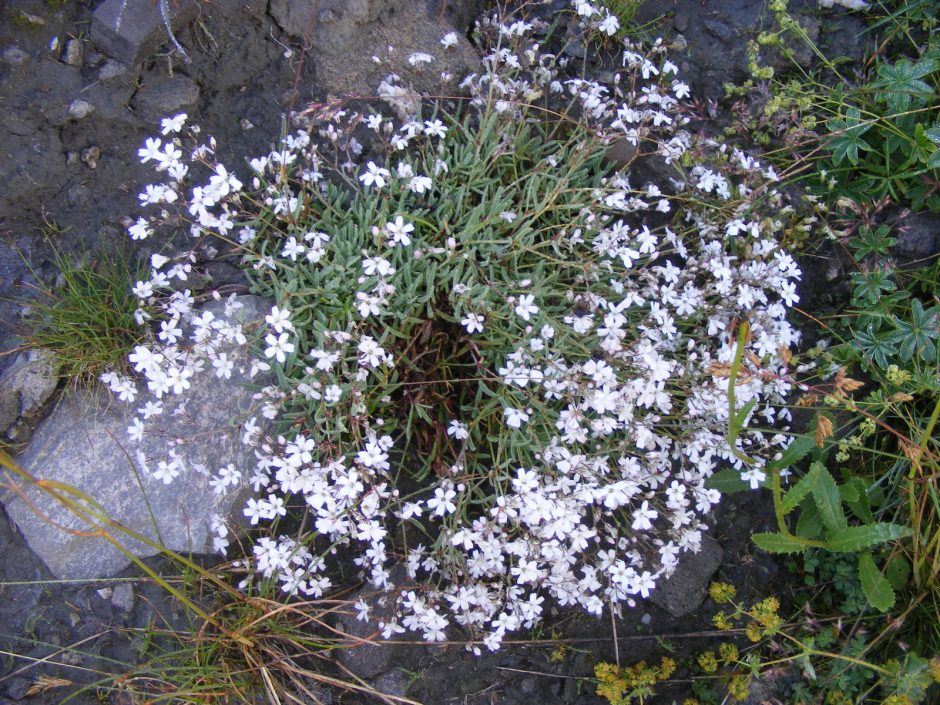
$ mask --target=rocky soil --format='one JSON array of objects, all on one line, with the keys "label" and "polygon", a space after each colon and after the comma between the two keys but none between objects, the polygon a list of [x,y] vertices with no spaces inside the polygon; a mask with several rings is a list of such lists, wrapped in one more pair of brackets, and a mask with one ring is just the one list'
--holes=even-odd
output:
[{"label": "rocky soil", "polygon": [[[183,111],[218,140],[222,160],[230,164],[269,150],[279,136],[285,111],[327,98],[374,93],[385,74],[397,72],[420,91],[441,93],[440,70],[459,77],[474,65],[477,53],[465,36],[484,3],[446,0],[217,0],[172,2],[173,26],[186,58],[168,43],[156,0],[6,0],[0,12],[0,352],[0,434],[26,447],[20,461],[44,476],[81,482],[113,499],[110,506],[135,504],[138,493],[114,438],[123,432],[125,407],[95,395],[63,395],[56,362],[41,351],[18,351],[22,315],[37,284],[55,285],[50,245],[86,258],[126,241],[124,218],[135,212],[137,192],[150,176],[134,157],[144,138],[156,133],[161,117]],[[770,511],[749,499],[740,506],[729,500],[719,512],[708,548],[690,560],[654,600],[612,622],[558,612],[532,638],[478,659],[459,646],[363,645],[339,653],[338,662],[382,691],[430,704],[600,703],[588,681],[596,662],[615,659],[614,637],[622,663],[655,658],[668,647],[677,659],[707,647],[713,606],[705,597],[705,587],[716,572],[757,595],[782,576],[774,562],[753,552],[746,537],[767,523]],[[117,553],[93,546],[94,539],[65,534],[37,516],[14,491],[0,490],[0,576],[0,705],[58,703],[85,686],[69,703],[125,702],[117,692],[93,684],[153,656],[141,634],[150,625],[191,628],[179,606]],[[768,21],[759,1],[667,0],[643,5],[639,20],[654,22],[675,42],[682,72],[715,118],[723,83],[746,77],[745,43]],[[814,1],[790,2],[809,33],[828,52],[860,58],[859,20],[842,12],[819,17]],[[186,506],[171,508],[172,498],[159,499],[179,531],[163,526],[175,549],[206,551],[206,532],[196,527],[214,508],[198,503],[208,493],[195,477]],[[433,70],[409,66],[404,59],[416,50],[438,55],[440,36],[456,28],[462,44]],[[234,387],[193,392],[189,417],[222,409],[219,399],[234,400],[224,410],[237,409]],[[237,269],[209,258],[200,263],[205,288],[240,282]],[[811,266],[810,294],[831,295],[825,263]],[[317,689],[322,702],[374,702],[367,696]],[[652,702],[670,703],[689,694],[681,681]],[[120,520],[146,533],[147,517],[132,510]],[[337,624],[355,636],[368,637],[348,616]],[[203,439],[203,450],[230,454],[215,441]],[[147,258],[160,243],[147,242],[135,255]],[[218,426],[219,418],[202,417],[202,427]],[[573,57],[584,58],[583,47],[568,46]]]}]

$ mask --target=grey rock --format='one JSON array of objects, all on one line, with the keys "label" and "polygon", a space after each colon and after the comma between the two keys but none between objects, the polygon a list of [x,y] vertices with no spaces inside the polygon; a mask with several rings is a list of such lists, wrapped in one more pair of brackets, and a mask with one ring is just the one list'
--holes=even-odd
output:
[{"label": "grey rock", "polygon": [[[256,462],[252,450],[241,443],[239,420],[256,415],[245,366],[238,363],[230,380],[219,380],[209,370],[193,378],[185,394],[164,399],[165,413],[152,422],[139,445],[129,440],[126,430],[140,403],[123,403],[104,392],[77,391],[60,402],[54,412],[40,424],[26,450],[18,458],[20,465],[35,477],[58,481],[77,488],[99,503],[110,519],[172,550],[197,553],[211,551],[210,516],[217,514],[237,520],[249,491],[245,484],[220,497],[209,486],[209,474],[232,462],[246,480]],[[110,576],[126,564],[125,555],[100,538],[80,534],[89,527],[46,493],[33,486],[23,488],[31,503],[45,516],[41,517],[16,493],[8,490],[1,498],[25,538],[57,578],[86,580]],[[186,469],[169,485],[157,479],[147,471],[168,460],[172,451]],[[258,321],[270,308],[270,303],[258,297],[249,296],[238,299],[245,305],[240,317],[247,321]],[[128,538],[112,529],[128,550],[142,557],[159,553],[154,547]],[[213,301],[204,307],[218,318],[224,317],[224,304]],[[267,384],[269,379],[255,378],[251,384]],[[241,361],[240,351],[229,351]]]},{"label": "grey rock", "polygon": [[143,120],[155,123],[167,116],[178,113],[187,108],[194,106],[199,100],[200,90],[197,84],[183,74],[176,75],[145,83],[134,97],[133,106],[138,114]]},{"label": "grey rock", "polygon": [[80,66],[82,62],[83,51],[81,41],[77,39],[72,39],[67,42],[63,58],[66,64],[73,66]]},{"label": "grey rock", "polygon": [[57,387],[61,365],[54,352],[43,348],[33,348],[17,355],[16,360],[0,375],[0,397],[6,399],[2,406],[8,405],[11,398],[17,399],[17,417],[32,417],[49,399]]},{"label": "grey rock", "polygon": [[102,66],[99,71],[98,78],[99,81],[104,81],[119,76],[127,74],[128,69],[125,65],[118,61],[113,59],[108,59]]},{"label": "grey rock", "polygon": [[[338,650],[337,659],[340,664],[361,678],[371,679],[388,670],[395,647],[383,642],[376,625],[381,621],[390,621],[393,617],[392,604],[395,598],[393,594],[384,593],[365,586],[357,592],[352,601],[362,600],[370,606],[368,622],[359,621],[355,615],[343,615],[339,621],[338,627],[343,633],[352,637],[350,647]],[[396,569],[392,569],[394,582]],[[397,638],[408,637],[406,633]]]},{"label": "grey rock", "polygon": [[28,53],[19,48],[14,46],[8,48],[3,51],[2,58],[3,62],[9,66],[20,66],[27,62],[29,58]]},{"label": "grey rock", "polygon": [[920,213],[907,217],[898,229],[894,249],[896,256],[906,260],[927,260],[940,254],[940,215],[929,213]]},{"label": "grey rock", "polygon": [[0,383],[0,434],[4,433],[16,422],[19,417],[19,393],[13,390],[7,390]]},{"label": "grey rock", "polygon": [[[105,0],[95,11],[92,19],[91,40],[107,54],[129,66],[135,65],[147,58],[162,44],[169,40],[159,9],[159,4],[154,0]],[[185,0],[169,4],[172,27],[175,33],[196,19],[200,11],[198,0]]]},{"label": "grey rock", "polygon": [[[0,645],[4,637],[16,633],[24,628],[30,617],[30,613],[40,600],[43,592],[46,587],[43,583],[53,577],[39,558],[29,548],[20,533],[15,530],[15,526],[8,517],[2,506],[0,506],[0,574],[3,578],[0,584]],[[2,662],[0,662],[0,673],[2,673]]]},{"label": "grey rock", "polygon": [[722,21],[716,20],[705,20],[703,23],[704,28],[712,35],[726,42],[730,42],[733,37],[733,31],[731,27]]},{"label": "grey rock", "polygon": [[408,686],[408,680],[404,673],[397,669],[392,669],[376,678],[372,681],[372,685],[375,689],[384,694],[399,697],[404,697]]},{"label": "grey rock", "polygon": [[627,139],[623,138],[610,143],[605,152],[604,158],[613,165],[618,168],[625,168],[632,164],[639,152],[639,148]]},{"label": "grey rock", "polygon": [[113,588],[110,600],[113,605],[124,612],[129,613],[133,609],[135,601],[135,596],[133,586],[128,583],[120,583]]},{"label": "grey rock", "polygon": [[703,536],[700,552],[696,553],[684,553],[680,555],[679,563],[674,573],[667,579],[659,583],[651,595],[652,602],[666,611],[673,617],[681,617],[689,614],[698,608],[704,600],[712,577],[722,563],[723,551],[717,542],[707,536]]},{"label": "grey rock", "polygon": [[28,691],[33,684],[32,679],[22,676],[15,676],[5,683],[4,693],[15,701],[19,701],[24,699]]},{"label": "grey rock", "polygon": [[93,113],[97,107],[86,101],[78,98],[69,105],[68,113],[70,117],[76,120],[81,120]]}]

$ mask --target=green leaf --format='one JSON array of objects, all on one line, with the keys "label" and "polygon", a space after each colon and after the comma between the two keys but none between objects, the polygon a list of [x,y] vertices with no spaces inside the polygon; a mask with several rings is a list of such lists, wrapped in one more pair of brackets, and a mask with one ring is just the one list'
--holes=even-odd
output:
[{"label": "green leaf", "polygon": [[723,494],[729,494],[749,490],[750,486],[747,482],[741,479],[741,475],[739,471],[734,469],[728,468],[715,473],[706,480],[706,487],[710,489],[716,489]]},{"label": "green leaf", "polygon": [[820,537],[822,533],[823,525],[819,512],[815,503],[808,498],[803,502],[795,533],[801,537],[811,539],[816,539]]},{"label": "green leaf", "polygon": [[784,496],[781,502],[781,508],[785,514],[790,512],[795,509],[806,496],[811,492],[812,488],[811,482],[808,475],[800,479]]},{"label": "green leaf", "polygon": [[911,575],[911,565],[907,558],[901,553],[894,553],[887,561],[885,567],[885,576],[891,584],[894,589],[899,590],[903,589],[907,584]]},{"label": "green leaf", "polygon": [[846,527],[847,523],[841,504],[841,500],[838,487],[831,474],[822,463],[814,462],[805,479],[810,481],[810,489],[822,521],[826,528],[828,534],[832,534]]},{"label": "green leaf", "polygon": [[870,502],[868,497],[866,484],[862,478],[856,477],[852,477],[847,480],[844,486],[854,490],[854,497],[843,496],[843,499],[852,512],[862,521],[869,524],[874,523],[874,518],[872,514]]},{"label": "green leaf", "polygon": [[765,532],[752,535],[752,539],[758,547],[766,552],[779,554],[790,553],[799,553],[804,551],[806,547],[799,539],[778,533],[769,533]]},{"label": "green leaf", "polygon": [[856,552],[870,547],[877,544],[891,541],[910,536],[913,532],[910,528],[891,523],[880,523],[847,527],[829,536],[827,548],[833,552]]},{"label": "green leaf", "polygon": [[927,139],[936,144],[940,146],[940,126],[936,126],[924,130],[924,134]]},{"label": "green leaf", "polygon": [[858,567],[861,586],[867,600],[872,607],[883,613],[891,609],[895,603],[895,593],[890,583],[876,566],[870,552],[866,551],[859,554]]},{"label": "green leaf", "polygon": [[794,465],[814,449],[815,445],[815,439],[810,435],[802,435],[795,438],[782,453],[779,459],[773,460],[769,465],[769,469],[778,470],[786,469]]},{"label": "green leaf", "polygon": [[940,147],[932,153],[928,159],[927,163],[927,167],[931,169],[940,169]]}]

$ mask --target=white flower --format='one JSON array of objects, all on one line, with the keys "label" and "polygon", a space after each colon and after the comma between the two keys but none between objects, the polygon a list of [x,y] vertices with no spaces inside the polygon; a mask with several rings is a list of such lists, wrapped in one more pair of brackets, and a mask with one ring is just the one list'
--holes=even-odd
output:
[{"label": "white flower", "polygon": [[766,480],[766,474],[758,468],[752,468],[747,471],[742,473],[741,474],[742,479],[749,482],[751,489],[757,489],[760,487],[760,483]]},{"label": "white flower", "polygon": [[436,119],[432,121],[425,121],[423,131],[425,135],[441,138],[445,137],[447,133],[447,129],[439,119]]},{"label": "white flower", "polygon": [[456,510],[456,506],[452,501],[456,496],[456,492],[448,486],[435,488],[434,497],[430,498],[427,502],[428,509],[436,516],[444,516],[452,513]]},{"label": "white flower", "polygon": [[215,368],[217,377],[226,379],[230,379],[234,366],[234,361],[228,358],[227,353],[220,353],[217,358],[212,361],[212,366]]},{"label": "white flower", "polygon": [[635,531],[644,531],[652,529],[652,521],[658,517],[658,512],[650,507],[648,503],[645,499],[640,508],[634,512],[633,517],[632,529]]},{"label": "white flower", "polygon": [[504,414],[507,426],[514,428],[519,428],[524,424],[528,422],[530,418],[530,413],[511,407],[506,407],[504,410]]},{"label": "white flower", "polygon": [[187,119],[187,113],[181,113],[171,117],[163,118],[161,121],[161,134],[165,136],[171,133],[179,133]]},{"label": "white flower", "polygon": [[466,329],[468,333],[472,334],[476,332],[483,332],[484,315],[470,312],[461,321],[461,323]]},{"label": "white flower", "polygon": [[604,20],[598,25],[598,29],[602,32],[606,33],[609,37],[615,35],[620,28],[619,22],[616,16],[612,14],[608,14]]},{"label": "white flower", "polygon": [[366,167],[366,171],[359,176],[359,180],[366,186],[375,186],[376,189],[381,189],[386,185],[387,180],[390,176],[390,172],[386,169],[378,166],[373,162],[369,161]]},{"label": "white flower", "polygon": [[451,420],[447,429],[447,434],[458,440],[466,440],[469,436],[469,431],[466,424],[457,420]]},{"label": "white flower", "polygon": [[263,351],[268,358],[275,357],[278,363],[283,364],[286,359],[286,354],[293,352],[296,348],[292,343],[288,342],[288,332],[282,332],[276,338],[274,334],[269,334],[265,337],[265,341],[269,346]]},{"label": "white flower", "polygon": [[266,315],[265,320],[268,324],[272,326],[275,332],[280,333],[293,330],[293,326],[290,320],[291,312],[287,309],[281,309],[276,305],[272,307],[270,314]]},{"label": "white flower", "polygon": [[420,64],[427,63],[432,63],[435,59],[432,55],[422,52],[418,52],[411,54],[408,58],[408,63],[413,66]]},{"label": "white flower", "polygon": [[520,296],[517,304],[514,309],[516,314],[524,320],[528,322],[530,319],[531,315],[538,313],[539,309],[534,303],[534,296],[530,294],[526,294]]},{"label": "white flower", "polygon": [[440,41],[440,43],[445,49],[454,46],[458,45],[458,36],[456,32],[450,32],[445,34]]},{"label": "white flower", "polygon": [[138,155],[142,164],[152,159],[158,161],[164,156],[160,149],[162,143],[159,138],[147,138],[144,146],[138,150]]},{"label": "white flower", "polygon": [[141,217],[131,226],[127,228],[132,240],[142,240],[147,238],[152,233],[146,220]]},{"label": "white flower", "polygon": [[411,244],[410,234],[414,231],[414,225],[410,223],[406,223],[400,215],[395,218],[394,222],[390,222],[386,223],[385,228],[386,232],[391,236],[391,241],[390,246],[398,245],[407,246]]}]

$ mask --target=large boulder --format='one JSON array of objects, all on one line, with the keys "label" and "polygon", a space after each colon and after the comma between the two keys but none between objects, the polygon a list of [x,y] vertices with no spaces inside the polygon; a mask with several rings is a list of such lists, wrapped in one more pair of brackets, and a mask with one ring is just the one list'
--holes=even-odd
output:
[{"label": "large boulder", "polygon": [[[146,397],[142,392],[135,404],[122,403],[105,392],[78,391],[66,397],[37,428],[27,449],[18,457],[18,463],[36,478],[62,483],[78,489],[99,504],[111,519],[176,552],[212,551],[211,517],[216,514],[236,521],[249,492],[246,481],[256,463],[252,450],[242,443],[240,421],[255,415],[252,385],[269,383],[270,379],[249,379],[244,350],[228,352],[238,360],[230,380],[214,376],[211,366],[191,379],[191,387],[183,394],[164,399],[165,412],[150,423],[139,444],[129,439],[127,429]],[[56,578],[89,580],[109,576],[126,566],[127,557],[101,537],[89,535],[89,527],[46,492],[36,487],[23,487],[18,491],[7,489],[0,498],[31,547],[41,557]],[[242,474],[242,483],[221,496],[212,491],[209,476],[231,462]],[[244,306],[236,315],[245,322],[260,320],[271,305],[263,298],[246,296],[239,299]],[[151,472],[172,452],[181,460],[185,470],[168,485]],[[139,556],[153,555],[159,551],[141,542],[127,539],[116,529],[110,529],[128,550]],[[219,317],[224,316],[224,304],[214,301],[205,307]],[[7,470],[7,484],[16,480]]]}]

